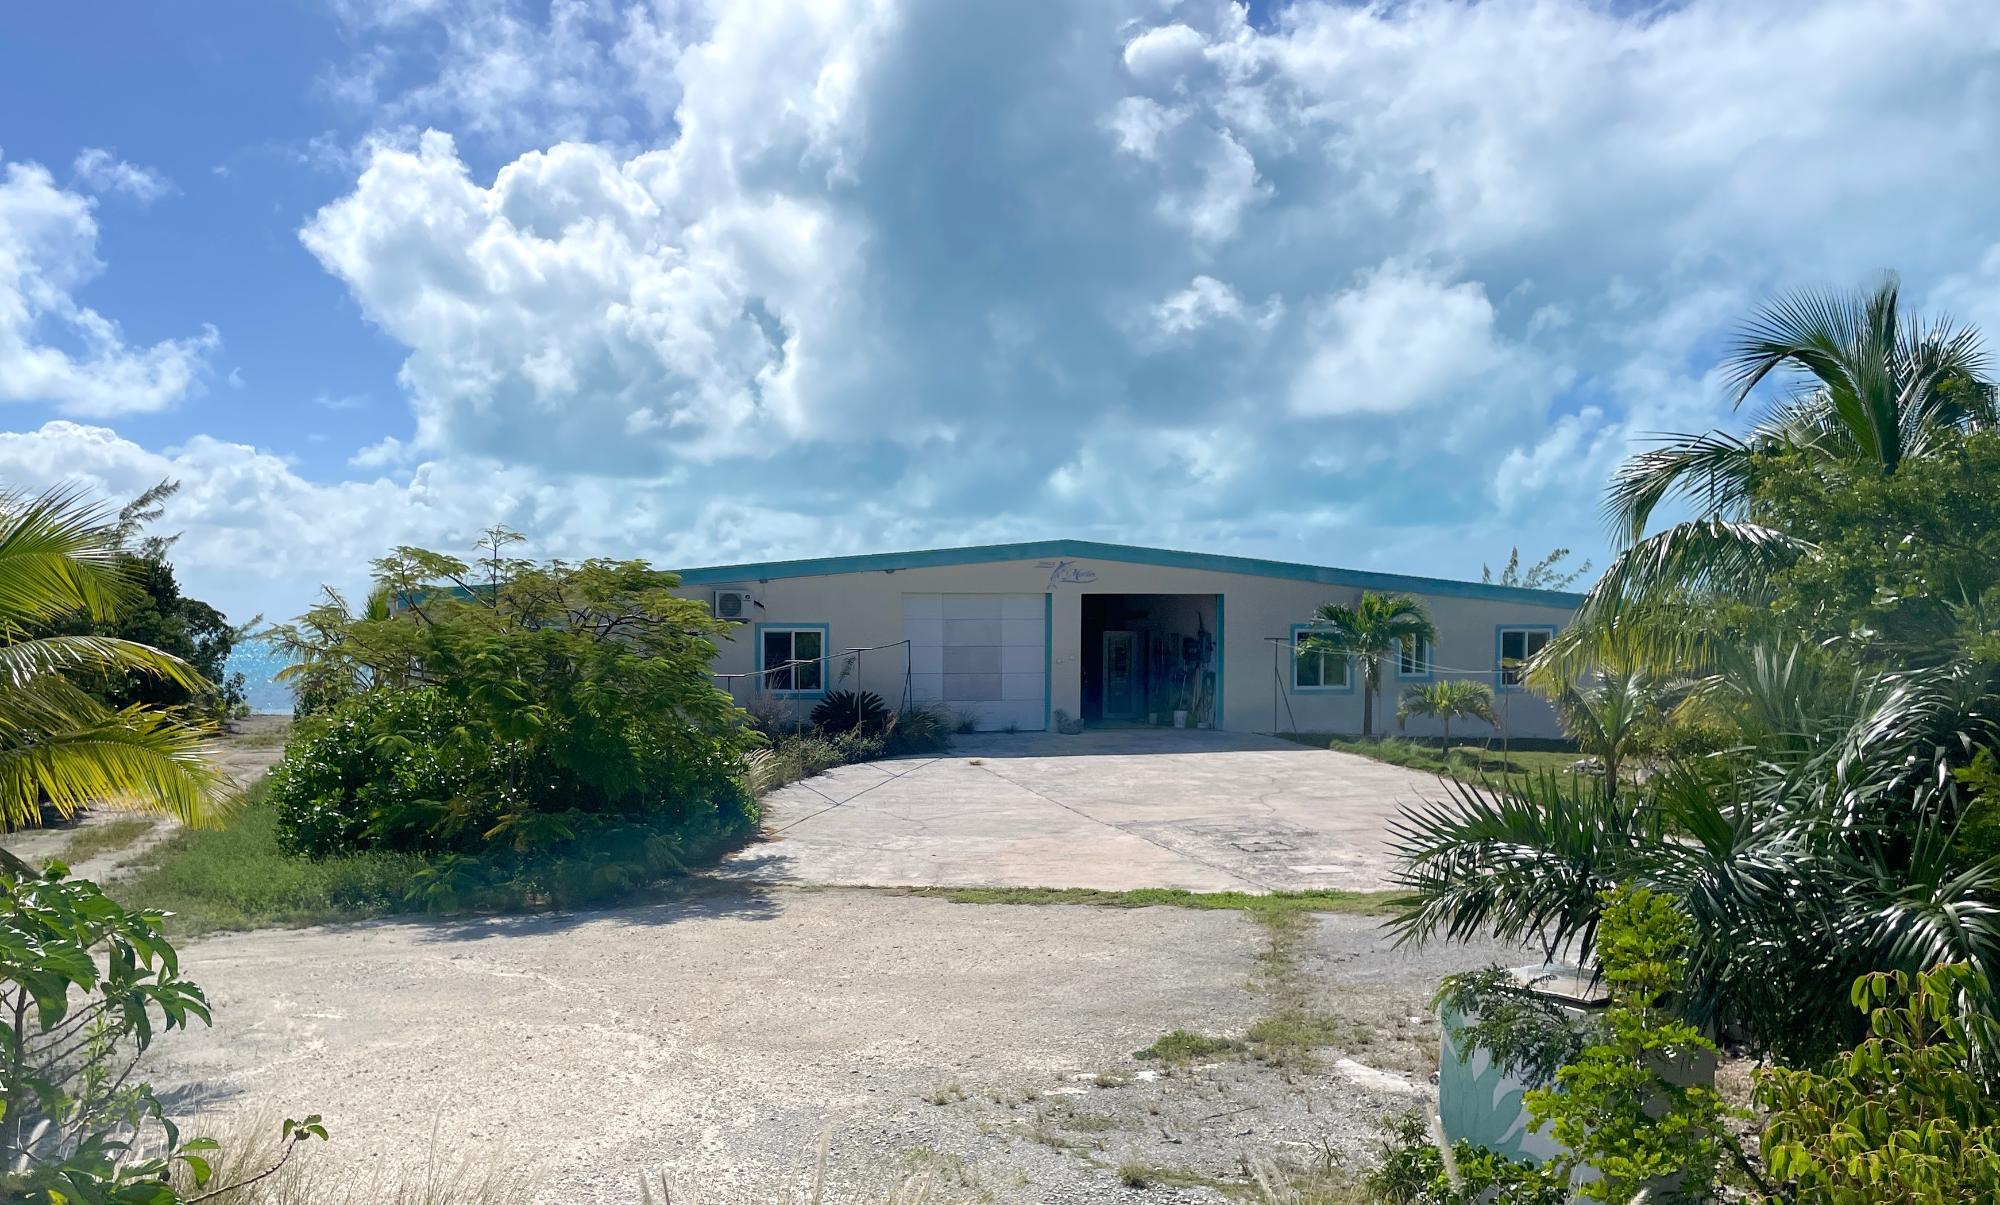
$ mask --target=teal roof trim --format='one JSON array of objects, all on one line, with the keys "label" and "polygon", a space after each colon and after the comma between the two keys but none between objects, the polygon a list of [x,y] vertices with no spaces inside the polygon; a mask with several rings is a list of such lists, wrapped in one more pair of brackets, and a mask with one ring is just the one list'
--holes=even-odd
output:
[{"label": "teal roof trim", "polygon": [[719,584],[1036,559],[1094,559],[1302,581],[1375,590],[1417,593],[1443,597],[1465,597],[1573,609],[1584,599],[1582,594],[1285,562],[1219,554],[1190,552],[1067,539],[698,567],[679,571],[685,585]]}]

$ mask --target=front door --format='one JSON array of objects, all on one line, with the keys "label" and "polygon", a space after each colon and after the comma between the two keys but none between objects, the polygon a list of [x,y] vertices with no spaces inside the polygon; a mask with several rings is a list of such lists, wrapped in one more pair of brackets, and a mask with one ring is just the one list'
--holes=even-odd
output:
[{"label": "front door", "polygon": [[1107,719],[1131,719],[1137,716],[1140,702],[1138,676],[1136,632],[1128,631],[1106,631],[1103,635],[1103,716]]}]

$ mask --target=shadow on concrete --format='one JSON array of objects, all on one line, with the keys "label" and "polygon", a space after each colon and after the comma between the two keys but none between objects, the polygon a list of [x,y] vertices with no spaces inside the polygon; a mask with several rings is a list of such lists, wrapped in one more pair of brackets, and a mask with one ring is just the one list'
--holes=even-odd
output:
[{"label": "shadow on concrete", "polygon": [[560,933],[585,924],[621,924],[636,928],[655,928],[688,921],[723,919],[763,920],[775,917],[780,907],[761,886],[715,877],[710,870],[646,889],[616,903],[598,907],[478,914],[439,915],[408,913],[340,924],[336,927],[349,931],[394,928],[413,932],[422,941],[451,942]]},{"label": "shadow on concrete", "polygon": [[1084,756],[1164,756],[1237,752],[1263,752],[1324,753],[1317,749],[1272,736],[1212,730],[1133,726],[1129,727],[1092,727],[1075,736],[1051,732],[1007,734],[987,733],[954,736],[946,757],[1029,758]]}]

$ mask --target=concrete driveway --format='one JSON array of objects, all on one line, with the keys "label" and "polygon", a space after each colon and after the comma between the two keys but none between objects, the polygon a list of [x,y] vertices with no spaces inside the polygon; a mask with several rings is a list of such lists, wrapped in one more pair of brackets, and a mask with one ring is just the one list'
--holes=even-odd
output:
[{"label": "concrete driveway", "polygon": [[1193,730],[1096,730],[1077,736],[1034,734],[958,737],[948,755],[845,766],[767,796],[766,838],[726,861],[722,873],[752,881],[866,886],[1012,886],[1100,888],[1176,887],[1202,891],[1325,888],[1372,890],[1393,886],[1386,830],[1403,805],[1440,794],[1435,777],[1357,757],[1264,737]]}]

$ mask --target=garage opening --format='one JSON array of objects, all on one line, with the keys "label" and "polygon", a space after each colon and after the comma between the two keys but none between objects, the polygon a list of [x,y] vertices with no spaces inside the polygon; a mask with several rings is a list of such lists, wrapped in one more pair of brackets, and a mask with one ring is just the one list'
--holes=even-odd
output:
[{"label": "garage opening", "polygon": [[1081,709],[1084,722],[1105,726],[1172,724],[1181,712],[1186,726],[1215,726],[1220,673],[1216,638],[1221,596],[1210,594],[1087,594],[1081,599]]}]

